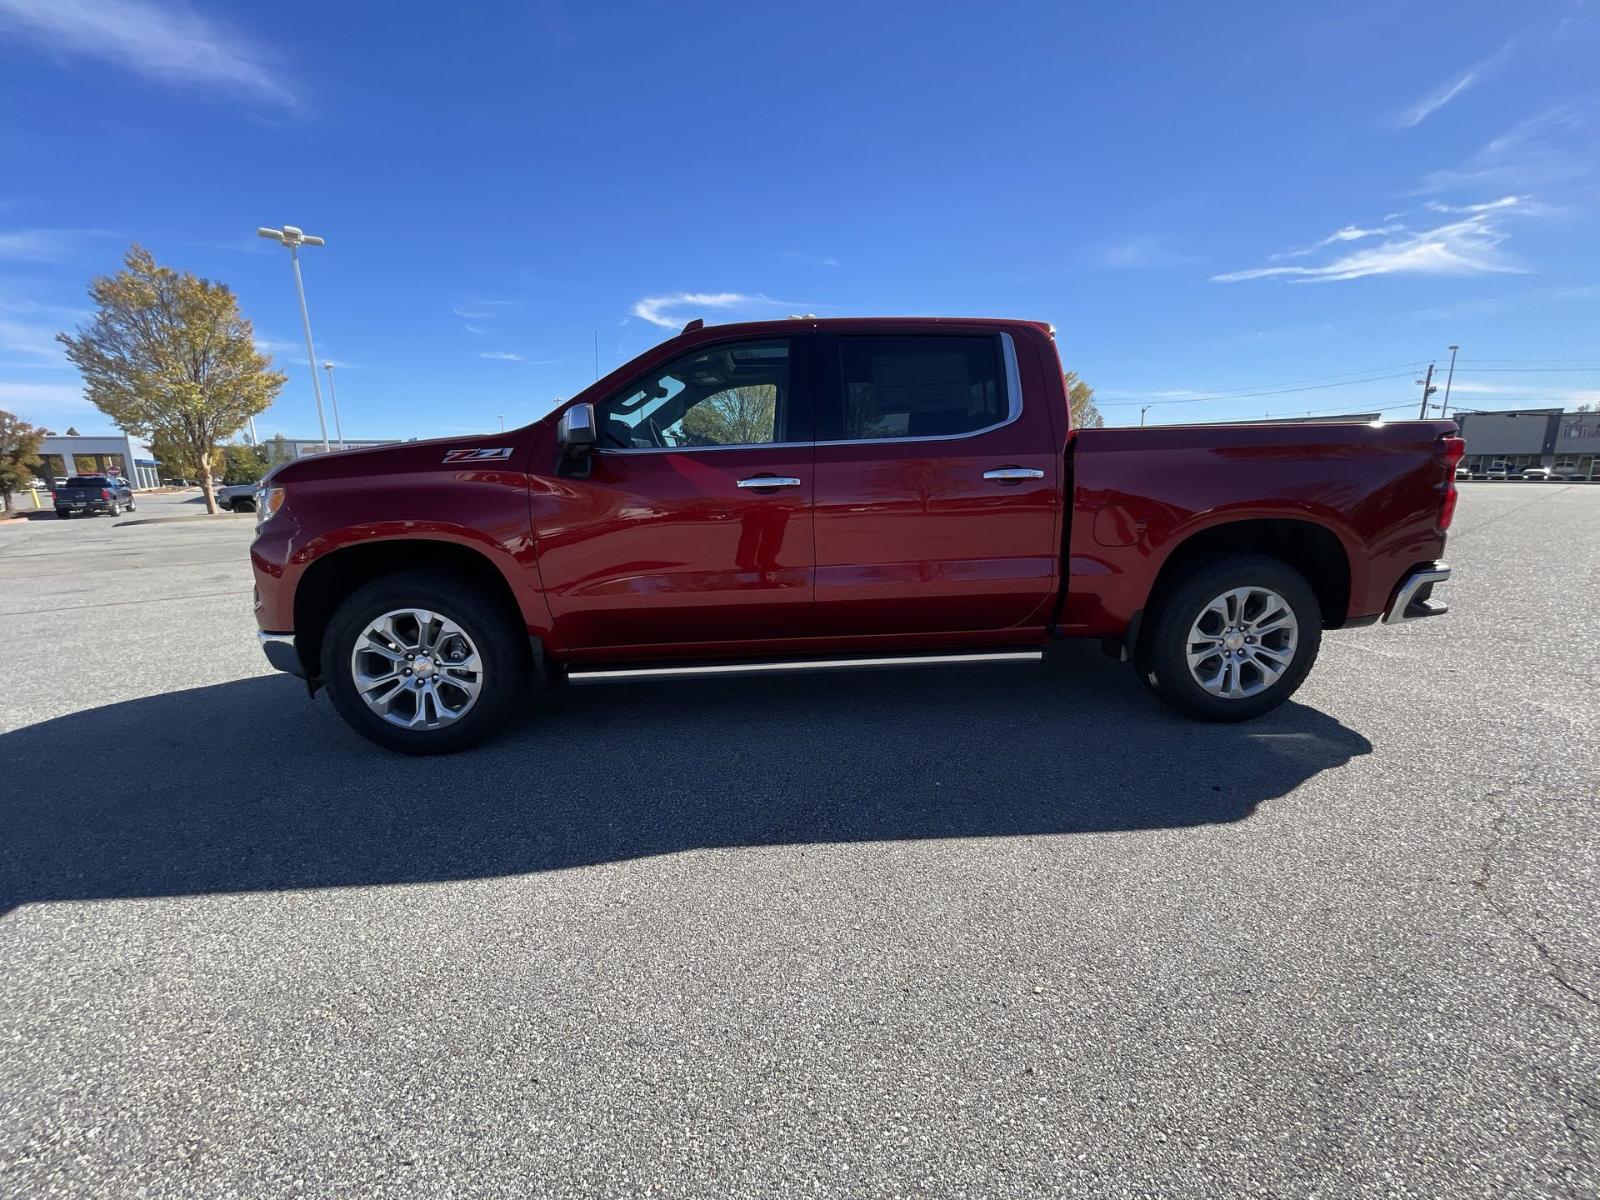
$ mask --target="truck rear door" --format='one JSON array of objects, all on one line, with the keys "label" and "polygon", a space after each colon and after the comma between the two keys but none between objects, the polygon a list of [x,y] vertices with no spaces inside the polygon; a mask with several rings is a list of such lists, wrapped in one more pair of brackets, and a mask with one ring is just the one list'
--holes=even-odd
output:
[{"label": "truck rear door", "polygon": [[1025,405],[1014,337],[991,327],[939,324],[924,328],[897,325],[881,333],[827,334],[818,337],[818,437],[814,467],[817,631],[821,636],[975,632],[1009,628],[1046,615],[1056,592],[1060,558],[1057,518],[1063,463],[1045,404]]}]

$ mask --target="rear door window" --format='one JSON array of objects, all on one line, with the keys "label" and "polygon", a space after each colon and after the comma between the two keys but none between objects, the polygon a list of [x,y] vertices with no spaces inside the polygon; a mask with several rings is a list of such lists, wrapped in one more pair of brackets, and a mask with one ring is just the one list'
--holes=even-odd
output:
[{"label": "rear door window", "polygon": [[838,338],[841,389],[838,400],[842,410],[833,414],[822,440],[872,440],[941,438],[968,435],[1003,424],[1012,416],[998,335],[848,335]]}]

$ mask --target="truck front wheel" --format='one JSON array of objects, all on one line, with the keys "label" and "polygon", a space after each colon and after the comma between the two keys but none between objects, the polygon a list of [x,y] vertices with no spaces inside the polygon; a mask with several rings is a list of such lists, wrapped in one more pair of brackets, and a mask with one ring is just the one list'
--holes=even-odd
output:
[{"label": "truck front wheel", "polygon": [[1322,615],[1315,591],[1300,573],[1279,559],[1247,553],[1196,567],[1176,581],[1157,602],[1153,620],[1141,636],[1135,660],[1142,678],[1161,699],[1188,715],[1212,721],[1239,721],[1254,718],[1275,708],[1295,692],[1311,668],[1320,647]]},{"label": "truck front wheel", "polygon": [[413,571],[383,577],[359,588],[338,608],[327,626],[321,647],[321,670],[332,702],[345,720],[364,737],[387,749],[410,754],[449,753],[477,743],[501,725],[517,696],[526,692],[528,657],[518,628],[492,601],[463,580],[439,572]]}]

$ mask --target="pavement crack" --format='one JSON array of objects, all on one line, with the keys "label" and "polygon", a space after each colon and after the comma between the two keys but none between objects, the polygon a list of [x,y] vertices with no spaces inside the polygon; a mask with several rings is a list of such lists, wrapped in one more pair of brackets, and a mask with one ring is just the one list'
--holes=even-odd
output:
[{"label": "pavement crack", "polygon": [[1504,924],[1514,931],[1535,951],[1545,968],[1545,973],[1560,987],[1590,1006],[1600,1009],[1600,999],[1570,979],[1562,962],[1539,935],[1517,919],[1507,905],[1497,897],[1493,889],[1495,862],[1515,823],[1499,801],[1499,793],[1490,793],[1490,798],[1496,805],[1496,815],[1490,823],[1491,839],[1485,849],[1472,885],[1482,896],[1489,907]]}]

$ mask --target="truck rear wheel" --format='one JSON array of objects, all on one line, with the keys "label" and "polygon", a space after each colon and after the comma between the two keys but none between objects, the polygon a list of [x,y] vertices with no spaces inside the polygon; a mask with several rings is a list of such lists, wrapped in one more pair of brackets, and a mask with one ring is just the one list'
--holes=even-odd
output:
[{"label": "truck rear wheel", "polygon": [[1143,679],[1162,700],[1188,715],[1211,721],[1250,720],[1275,708],[1293,694],[1309,672],[1320,647],[1322,616],[1317,596],[1305,577],[1285,562],[1263,555],[1237,555],[1192,569],[1158,599],[1153,617],[1140,639],[1135,662]]},{"label": "truck rear wheel", "polygon": [[403,753],[424,755],[454,752],[482,740],[501,726],[515,698],[526,691],[528,658],[521,632],[495,604],[463,580],[439,572],[413,571],[384,577],[360,587],[337,610],[326,628],[321,651],[321,671],[334,707],[355,730],[378,745]]}]

